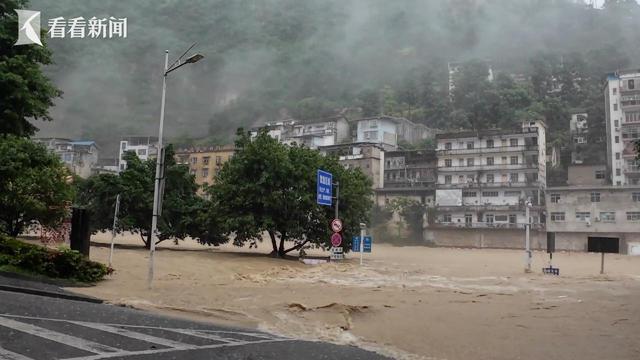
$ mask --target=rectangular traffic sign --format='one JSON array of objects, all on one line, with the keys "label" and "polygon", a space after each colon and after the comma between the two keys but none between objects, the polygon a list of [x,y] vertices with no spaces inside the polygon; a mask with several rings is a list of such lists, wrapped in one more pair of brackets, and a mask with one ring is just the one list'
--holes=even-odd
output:
[{"label": "rectangular traffic sign", "polygon": [[317,172],[317,204],[331,206],[332,204],[332,174],[328,172],[318,169]]},{"label": "rectangular traffic sign", "polygon": [[372,248],[372,237],[370,236],[366,236],[364,237],[363,252],[367,252],[370,253]]},{"label": "rectangular traffic sign", "polygon": [[353,236],[352,239],[352,251],[355,252],[360,252],[360,240],[361,240],[360,236]]}]

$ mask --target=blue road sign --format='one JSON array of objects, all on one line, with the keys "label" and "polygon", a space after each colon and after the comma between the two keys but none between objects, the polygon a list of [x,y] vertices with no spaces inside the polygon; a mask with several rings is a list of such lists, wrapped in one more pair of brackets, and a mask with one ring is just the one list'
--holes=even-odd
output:
[{"label": "blue road sign", "polygon": [[331,206],[332,204],[332,174],[328,172],[321,170],[317,170],[317,204]]},{"label": "blue road sign", "polygon": [[372,237],[370,236],[366,236],[364,237],[363,252],[369,252],[370,254],[372,247]]},{"label": "blue road sign", "polygon": [[352,239],[352,251],[355,252],[360,252],[360,236],[353,236]]}]

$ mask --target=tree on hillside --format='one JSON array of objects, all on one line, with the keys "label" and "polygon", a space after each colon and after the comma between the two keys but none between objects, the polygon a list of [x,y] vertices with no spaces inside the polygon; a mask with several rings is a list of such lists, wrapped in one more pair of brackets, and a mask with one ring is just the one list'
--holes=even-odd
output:
[{"label": "tree on hillside", "polygon": [[[267,232],[270,238],[274,255],[283,256],[308,244],[324,248],[330,247],[330,222],[333,217],[333,207],[316,205],[316,170],[321,169],[331,172],[340,183],[340,216],[344,224],[345,240],[358,233],[359,223],[366,222],[371,204],[371,181],[358,170],[343,168],[333,157],[324,157],[316,151],[300,146],[283,145],[262,131],[253,140],[240,129],[236,143],[237,153],[223,166],[215,184],[208,189],[218,223],[226,235],[232,236],[234,245],[241,246],[250,241],[262,241],[262,233]],[[297,241],[296,245],[286,249],[285,241]],[[348,240],[345,245],[348,249]]]},{"label": "tree on hillside", "polygon": [[[25,8],[27,4],[27,0],[5,0],[0,5],[0,134],[14,134],[20,136],[29,136],[34,134],[37,129],[28,119],[51,121],[48,110],[53,104],[52,99],[61,95],[60,91],[56,89],[47,77],[42,73],[41,65],[51,64],[51,51],[45,46],[28,45],[14,46],[17,40],[18,18],[17,13],[13,10]],[[42,35],[47,32],[43,28]],[[43,41],[46,36],[42,36]]]},{"label": "tree on hillside", "polygon": [[[128,231],[139,234],[146,247],[150,247],[150,240],[156,160],[152,159],[142,161],[131,151],[124,156],[128,167],[118,175],[110,174],[100,174],[91,177],[81,184],[77,202],[91,210],[92,232],[111,230],[116,196],[121,194],[121,200],[117,232]],[[204,231],[198,220],[206,208],[205,200],[196,195],[198,187],[186,166],[175,164],[173,149],[167,146],[165,158],[165,187],[162,205],[162,212],[158,225],[159,236],[158,243],[170,239],[179,240],[188,236],[199,237]]]},{"label": "tree on hillside", "polygon": [[0,139],[0,231],[11,236],[17,236],[28,226],[33,223],[37,223],[48,226],[56,226],[65,218],[65,207],[73,198],[73,187],[66,182],[70,174],[57,156],[47,151],[45,147],[29,140],[11,135],[2,135]]}]

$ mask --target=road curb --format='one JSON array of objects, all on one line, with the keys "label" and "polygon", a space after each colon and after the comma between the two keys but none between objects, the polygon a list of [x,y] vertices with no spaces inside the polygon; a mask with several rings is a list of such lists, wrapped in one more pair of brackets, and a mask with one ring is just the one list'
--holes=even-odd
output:
[{"label": "road curb", "polygon": [[96,298],[86,296],[70,294],[71,293],[61,293],[41,290],[32,288],[24,287],[20,287],[5,285],[0,285],[0,290],[3,291],[15,292],[28,294],[70,300],[87,302],[94,303],[103,303],[103,300]]}]

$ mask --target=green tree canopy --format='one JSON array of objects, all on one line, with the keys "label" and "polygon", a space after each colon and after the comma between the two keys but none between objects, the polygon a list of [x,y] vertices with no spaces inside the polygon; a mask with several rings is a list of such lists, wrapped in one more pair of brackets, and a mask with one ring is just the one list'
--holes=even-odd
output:
[{"label": "green tree canopy", "polygon": [[[42,65],[51,64],[51,53],[48,48],[35,45],[29,45],[13,46],[17,40],[18,19],[17,14],[14,10],[23,8],[29,3],[25,0],[5,0],[0,3],[0,134],[14,134],[20,136],[29,136],[34,134],[37,129],[28,119],[51,121],[48,110],[53,104],[52,98],[60,96],[61,92],[55,88],[48,78],[42,73]],[[43,29],[42,34],[47,33]]]},{"label": "green tree canopy", "polygon": [[66,182],[71,175],[57,156],[49,152],[44,146],[34,143],[28,139],[16,137],[12,135],[1,135],[0,140],[0,231],[11,236],[17,236],[28,226],[33,223],[38,223],[48,226],[54,226],[60,223],[66,214],[66,205],[70,205],[73,195],[73,187]]},{"label": "green tree canopy", "polygon": [[[242,246],[249,241],[261,241],[264,231],[270,235],[274,255],[282,256],[307,244],[325,248],[331,247],[329,223],[334,217],[333,207],[316,205],[316,170],[321,169],[331,172],[336,180],[340,182],[340,217],[343,221],[345,240],[358,233],[360,222],[366,222],[371,205],[371,181],[358,169],[346,169],[339,164],[336,158],[324,157],[316,151],[304,147],[283,145],[262,131],[253,139],[239,129],[235,156],[225,163],[214,184],[208,189],[217,220],[226,235],[233,236],[233,245]],[[298,242],[294,247],[285,248],[286,240]],[[349,247],[347,240],[345,246]]]},{"label": "green tree canopy", "polygon": [[[152,215],[156,159],[142,161],[132,152],[126,152],[127,168],[118,175],[110,174],[100,174],[91,177],[80,185],[78,203],[87,207],[91,212],[92,228],[93,232],[111,230],[113,223],[114,209],[117,195],[120,194],[121,198],[117,228],[117,232],[129,231],[140,234],[145,246],[149,247]],[[179,240],[188,236],[197,237],[202,236],[202,229],[199,225],[202,213],[206,207],[205,200],[197,196],[198,186],[186,166],[175,164],[173,148],[169,145],[165,152],[165,182],[161,216],[158,224],[159,238],[158,243],[170,239]]]}]

